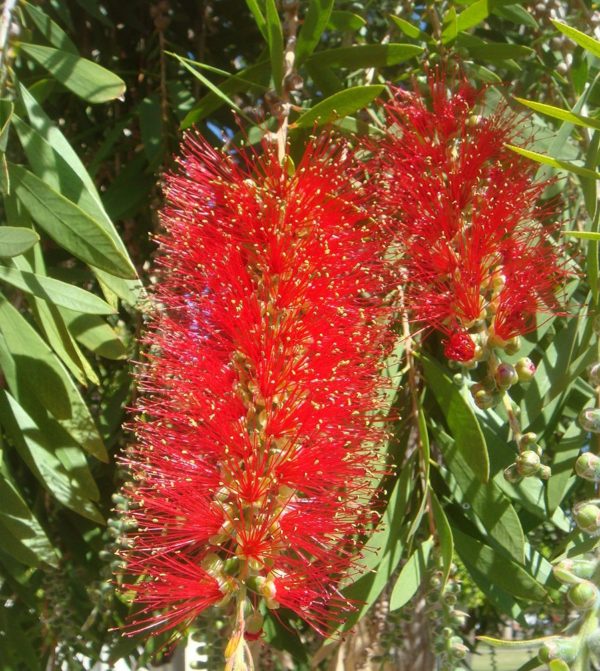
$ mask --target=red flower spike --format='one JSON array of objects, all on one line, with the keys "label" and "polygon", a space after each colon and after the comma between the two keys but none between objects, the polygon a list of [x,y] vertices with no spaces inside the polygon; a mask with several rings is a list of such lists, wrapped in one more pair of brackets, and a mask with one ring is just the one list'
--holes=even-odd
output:
[{"label": "red flower spike", "polygon": [[[269,607],[287,606],[322,632],[353,606],[337,592],[338,581],[355,566],[351,540],[372,520],[366,501],[373,495],[373,475],[380,467],[370,447],[382,439],[382,430],[375,421],[383,380],[379,371],[392,339],[384,297],[387,286],[384,235],[367,213],[372,198],[358,180],[361,170],[350,148],[327,137],[311,143],[293,176],[281,165],[272,149],[236,160],[189,134],[184,142],[179,172],[167,178],[167,203],[162,218],[166,233],[160,240],[159,275],[155,292],[158,309],[147,334],[148,360],[139,373],[142,397],[137,406],[137,441],[124,458],[133,482],[127,489],[137,529],[129,534],[125,574],[140,578],[125,581],[143,610],[140,618],[130,626],[131,632],[149,629],[152,633],[186,625],[209,605],[249,596],[252,607],[263,597]],[[239,652],[245,633],[241,627],[225,653],[231,661]]]},{"label": "red flower spike", "polygon": [[428,94],[395,89],[393,99],[385,105],[388,131],[383,140],[369,145],[374,155],[370,165],[379,182],[381,217],[388,220],[390,234],[399,248],[398,264],[407,280],[405,302],[414,321],[444,333],[446,357],[465,363],[475,356],[475,347],[468,335],[485,321],[498,338],[505,341],[534,329],[538,312],[565,313],[555,292],[567,276],[561,249],[550,239],[555,227],[542,224],[554,214],[553,207],[540,205],[540,197],[548,183],[534,181],[536,165],[506,148],[506,143],[519,144],[519,118],[503,108],[488,117],[480,116],[482,94],[463,81],[450,93],[444,76],[430,76]]}]

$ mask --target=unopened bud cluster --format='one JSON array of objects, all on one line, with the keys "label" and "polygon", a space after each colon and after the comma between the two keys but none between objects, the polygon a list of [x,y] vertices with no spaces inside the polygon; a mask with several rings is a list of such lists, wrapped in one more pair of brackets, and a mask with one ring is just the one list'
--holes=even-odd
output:
[{"label": "unopened bud cluster", "polygon": [[513,386],[519,383],[528,382],[533,378],[536,368],[534,363],[527,357],[522,357],[515,365],[505,362],[499,363],[493,372],[489,372],[485,379],[481,383],[476,383],[471,387],[470,391],[476,406],[483,410],[491,408],[497,405],[501,402],[503,394]]},{"label": "unopened bud cluster", "polygon": [[436,570],[430,575],[427,593],[425,597],[427,604],[427,614],[432,623],[435,633],[433,637],[433,647],[439,665],[437,668],[441,671],[463,671],[462,661],[469,651],[460,634],[460,629],[465,625],[467,615],[459,609],[458,602],[461,592],[461,584],[456,575],[456,567],[453,565],[449,579],[445,583],[443,571]]},{"label": "unopened bud cluster", "polygon": [[571,671],[579,660],[589,657],[590,652],[595,656],[600,650],[600,630],[596,629],[586,634],[583,625],[595,622],[597,618],[597,611],[600,604],[600,591],[598,585],[600,578],[598,557],[589,554],[579,557],[562,559],[553,566],[554,578],[568,588],[567,595],[570,606],[578,615],[578,619],[569,626],[568,633],[550,637],[544,641],[538,652],[538,658],[552,671]]},{"label": "unopened bud cluster", "polygon": [[504,472],[504,476],[506,480],[512,483],[517,483],[524,478],[531,477],[537,477],[543,480],[549,479],[551,475],[551,470],[549,466],[541,463],[542,448],[537,443],[537,438],[536,434],[531,432],[521,435],[518,441],[518,446],[520,451],[514,463],[507,467]]}]

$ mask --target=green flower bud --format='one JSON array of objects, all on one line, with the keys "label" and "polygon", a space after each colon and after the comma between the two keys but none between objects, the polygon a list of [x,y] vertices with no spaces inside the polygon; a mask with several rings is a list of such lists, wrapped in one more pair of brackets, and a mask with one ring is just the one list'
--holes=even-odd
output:
[{"label": "green flower bud", "polygon": [[559,660],[570,663],[576,659],[579,652],[580,643],[578,637],[553,637],[543,644],[538,652],[538,657],[543,663],[548,663],[554,660]]},{"label": "green flower bud", "polygon": [[583,502],[576,505],[573,510],[574,518],[577,525],[581,530],[589,534],[596,534],[600,529],[600,508],[592,503],[587,502]]},{"label": "green flower bud", "polygon": [[497,368],[494,377],[498,386],[503,389],[507,389],[518,382],[519,378],[515,367],[508,363],[501,363]]},{"label": "green flower bud", "polygon": [[519,474],[523,477],[527,477],[535,475],[540,470],[540,457],[534,450],[526,450],[519,454],[516,460],[516,467]]},{"label": "green flower bud", "polygon": [[579,477],[592,482],[600,482],[600,457],[590,452],[585,452],[580,455],[576,461],[575,466],[575,471]]},{"label": "green flower bud", "polygon": [[208,553],[204,558],[201,563],[202,568],[208,573],[214,577],[220,575],[223,571],[223,560],[215,553]]},{"label": "green flower bud", "polygon": [[453,375],[453,381],[456,386],[462,386],[465,380],[465,376],[461,373],[457,373]]},{"label": "green flower bud", "polygon": [[549,671],[570,671],[570,665],[564,661],[559,659],[555,659],[550,662],[548,666]]},{"label": "green flower bud", "polygon": [[477,407],[483,410],[491,408],[497,403],[497,399],[495,394],[484,389],[479,389],[474,395],[474,401]]},{"label": "green flower bud", "polygon": [[511,483],[515,483],[519,482],[522,478],[517,469],[517,464],[513,463],[504,470],[504,477],[507,481]]},{"label": "green flower bud", "polygon": [[552,474],[551,467],[547,465],[541,465],[537,474],[539,478],[543,480],[547,480],[550,478]]},{"label": "green flower bud", "polygon": [[495,333],[492,327],[489,332],[487,343],[488,347],[497,348],[503,348],[507,345],[507,341],[495,334]]},{"label": "green flower bud", "polygon": [[600,409],[596,408],[585,408],[580,413],[578,417],[579,424],[583,430],[595,433],[600,433]]},{"label": "green flower bud", "polygon": [[523,357],[517,361],[515,368],[520,382],[529,382],[533,377],[536,371],[536,366],[529,357]]},{"label": "green flower bud", "polygon": [[460,637],[453,637],[450,642],[451,644],[450,649],[450,653],[454,659],[464,659],[468,652],[467,646],[465,645]]},{"label": "green flower bud", "polygon": [[575,608],[579,610],[588,610],[596,605],[598,598],[598,591],[595,585],[590,581],[587,580],[571,587],[568,593],[568,599]]},{"label": "green flower bud", "polygon": [[429,583],[430,587],[436,590],[440,589],[442,584],[442,580],[437,576],[436,577],[435,575],[430,578]]},{"label": "green flower bud", "polygon": [[596,362],[588,367],[586,370],[587,376],[589,381],[592,386],[600,386],[600,362]]},{"label": "green flower bud", "polygon": [[514,355],[520,350],[521,346],[521,338],[517,335],[512,338],[505,343],[504,350],[507,355]]},{"label": "green flower bud", "polygon": [[520,437],[519,443],[519,447],[522,448],[535,444],[537,440],[537,434],[531,432],[527,432]]},{"label": "green flower bud", "polygon": [[597,564],[597,560],[581,559],[564,559],[553,566],[553,574],[558,581],[564,584],[576,584],[584,580],[588,580],[592,578],[596,570]]},{"label": "green flower bud", "polygon": [[237,575],[239,571],[240,565],[240,559],[237,557],[231,557],[223,562],[223,571],[228,575]]},{"label": "green flower bud", "polygon": [[592,559],[578,558],[573,560],[572,570],[571,568],[573,574],[582,579],[591,579],[594,575],[598,566],[598,561],[594,558]]},{"label": "green flower bud", "polygon": [[443,596],[443,600],[446,605],[450,606],[454,606],[457,602],[457,598],[455,594],[449,593],[445,593]]}]

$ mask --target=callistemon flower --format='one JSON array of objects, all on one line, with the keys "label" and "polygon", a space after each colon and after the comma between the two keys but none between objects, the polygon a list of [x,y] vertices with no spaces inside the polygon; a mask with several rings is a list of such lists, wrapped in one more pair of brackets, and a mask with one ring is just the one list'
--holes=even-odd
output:
[{"label": "callistemon flower", "polygon": [[398,249],[398,262],[406,279],[405,304],[415,322],[443,333],[446,357],[466,363],[477,357],[481,334],[488,334],[492,343],[501,345],[536,328],[537,313],[553,314],[562,309],[556,292],[565,276],[563,256],[551,237],[556,227],[549,223],[554,207],[539,203],[547,183],[535,181],[536,164],[506,148],[506,143],[519,144],[523,121],[504,108],[482,117],[482,95],[463,80],[451,92],[443,75],[431,75],[426,93],[394,89],[392,100],[385,105],[388,132],[375,147],[373,165],[380,183],[379,201]]},{"label": "callistemon flower", "polygon": [[383,435],[377,419],[383,381],[380,371],[390,338],[385,300],[385,242],[377,223],[366,216],[370,196],[358,180],[360,171],[351,149],[326,137],[311,142],[295,171],[288,160],[281,166],[273,150],[238,157],[215,150],[194,135],[186,136],[177,172],[168,178],[155,294],[157,309],[146,337],[149,359],[139,372],[142,396],[137,405],[137,441],[124,458],[134,483],[128,488],[137,529],[130,534],[125,575],[142,576],[125,584],[141,607],[132,631],[184,628],[208,605],[228,606],[238,619],[226,655],[232,668],[242,668],[242,638],[257,634],[257,609],[262,599],[271,610],[286,606],[321,631],[353,607],[340,595],[338,581],[353,568],[355,539],[373,519],[368,505],[379,468],[373,448]]}]

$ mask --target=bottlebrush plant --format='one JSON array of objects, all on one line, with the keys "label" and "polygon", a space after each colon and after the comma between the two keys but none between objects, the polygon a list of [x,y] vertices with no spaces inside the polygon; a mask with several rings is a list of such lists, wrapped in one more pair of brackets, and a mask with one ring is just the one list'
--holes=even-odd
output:
[{"label": "bottlebrush plant", "polygon": [[385,105],[387,131],[380,141],[366,141],[372,155],[371,166],[379,195],[377,202],[396,251],[398,276],[406,279],[403,306],[416,328],[442,333],[445,358],[470,370],[483,361],[485,369],[469,388],[477,408],[490,409],[502,401],[520,454],[504,473],[512,483],[533,475],[548,480],[552,470],[541,462],[536,433],[522,433],[508,390],[517,383],[531,381],[536,367],[528,357],[521,357],[514,365],[501,357],[515,355],[521,349],[521,336],[537,329],[538,323],[554,315],[565,314],[564,287],[568,275],[566,251],[555,241],[558,202],[540,200],[550,182],[536,179],[536,164],[511,150],[509,144],[523,144],[524,119],[503,105],[491,114],[482,114],[485,89],[477,90],[464,78],[452,83],[442,70],[429,74],[427,90],[392,88],[393,97]]},{"label": "bottlebrush plant", "polygon": [[[477,90],[465,80],[448,83],[445,73],[430,74],[426,93],[395,88],[392,99],[384,105],[388,131],[380,142],[370,143],[380,193],[378,201],[389,224],[391,238],[400,249],[397,264],[406,282],[405,302],[413,322],[444,334],[446,358],[465,364],[475,364],[483,358],[487,346],[518,351],[518,337],[536,328],[538,313],[557,314],[565,311],[557,295],[566,277],[564,254],[552,239],[557,208],[539,201],[549,182],[535,180],[536,164],[510,150],[507,144],[521,144],[523,120],[503,106],[493,114],[482,115],[484,90]],[[500,372],[499,386],[509,386],[517,380],[511,371]]]},{"label": "bottlebrush plant", "polygon": [[138,369],[142,396],[137,405],[137,442],[125,459],[135,486],[129,488],[131,514],[137,526],[123,555],[127,574],[141,577],[124,583],[142,607],[130,631],[184,629],[209,605],[230,608],[235,625],[225,655],[228,669],[241,669],[250,660],[245,640],[261,636],[261,602],[269,609],[289,608],[323,633],[354,605],[339,594],[338,583],[355,565],[355,538],[374,521],[370,505],[380,467],[374,448],[384,437],[377,419],[383,381],[380,367],[391,341],[386,300],[385,238],[368,212],[372,196],[360,181],[360,167],[349,147],[327,135],[311,141],[295,171],[266,145],[263,154],[226,154],[191,133],[184,141],[178,171],[168,177],[155,294],[157,309],[146,335],[149,360]]}]

